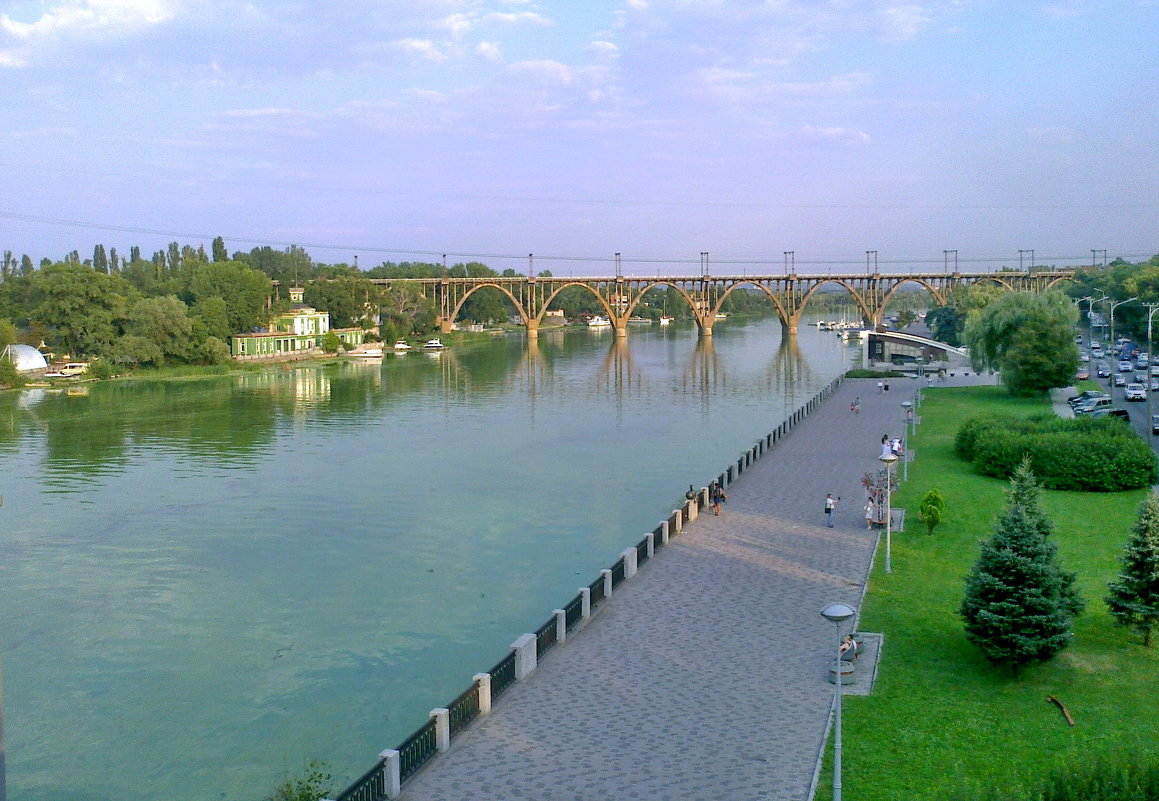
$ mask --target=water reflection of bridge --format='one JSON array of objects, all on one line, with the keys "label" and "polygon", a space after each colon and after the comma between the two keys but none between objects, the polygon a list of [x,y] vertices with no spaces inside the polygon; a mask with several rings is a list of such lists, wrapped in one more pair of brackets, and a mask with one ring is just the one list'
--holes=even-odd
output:
[{"label": "water reflection of bridge", "polygon": [[867,325],[880,325],[887,303],[901,287],[913,283],[926,290],[936,305],[944,305],[951,290],[981,283],[992,283],[1008,290],[1041,292],[1074,277],[1074,269],[968,273],[946,272],[752,276],[560,277],[508,277],[372,279],[374,283],[385,286],[404,284],[418,285],[425,296],[434,304],[442,331],[449,331],[465,301],[477,291],[490,287],[505,295],[527,328],[529,337],[536,337],[546,313],[562,291],[576,286],[587,290],[612,322],[618,337],[626,336],[629,322],[648,291],[659,288],[671,288],[687,303],[702,336],[712,336],[713,323],[729,295],[740,288],[765,294],[773,304],[787,334],[794,334],[811,297],[828,285],[848,291]]}]

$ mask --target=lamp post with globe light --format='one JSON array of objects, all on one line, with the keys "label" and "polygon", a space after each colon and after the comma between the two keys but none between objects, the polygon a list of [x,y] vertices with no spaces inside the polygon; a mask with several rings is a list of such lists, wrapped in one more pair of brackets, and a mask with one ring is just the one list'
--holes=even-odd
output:
[{"label": "lamp post with globe light", "polygon": [[891,453],[883,452],[879,459],[885,466],[886,480],[885,484],[886,496],[885,523],[886,538],[885,549],[885,573],[891,573],[891,477],[890,467],[896,462],[898,457]]},{"label": "lamp post with globe light", "polygon": [[833,801],[841,801],[842,793],[841,766],[842,741],[841,722],[841,640],[841,623],[857,614],[856,610],[847,604],[836,602],[828,605],[821,610],[821,615],[826,619],[835,624],[837,629],[837,650],[835,666],[834,721],[834,758]]},{"label": "lamp post with globe light", "polygon": [[1137,300],[1137,297],[1133,297],[1120,301],[1110,303],[1110,347],[1117,350],[1117,343],[1115,339],[1114,312],[1116,308],[1120,306]]}]

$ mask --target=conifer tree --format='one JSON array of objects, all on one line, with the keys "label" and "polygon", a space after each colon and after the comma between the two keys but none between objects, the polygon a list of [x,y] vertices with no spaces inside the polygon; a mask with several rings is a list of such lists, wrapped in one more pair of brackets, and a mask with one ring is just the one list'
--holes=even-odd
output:
[{"label": "conifer tree", "polygon": [[1129,627],[1142,634],[1144,646],[1149,647],[1153,629],[1159,628],[1159,501],[1154,494],[1148,494],[1135,525],[1122,553],[1122,570],[1117,578],[1109,583],[1110,594],[1105,598],[1109,611],[1116,624]]},{"label": "conifer tree", "polygon": [[1039,488],[1025,460],[1014,474],[1008,494],[1009,504],[996,521],[994,535],[982,545],[979,560],[966,580],[966,593],[960,608],[967,638],[994,664],[1009,666],[1015,675],[1029,662],[1047,660],[1070,643],[1072,619],[1082,611],[1083,603],[1074,586],[1075,575],[1062,570],[1057,560],[1056,547],[1050,540],[1053,525],[1038,506]]}]

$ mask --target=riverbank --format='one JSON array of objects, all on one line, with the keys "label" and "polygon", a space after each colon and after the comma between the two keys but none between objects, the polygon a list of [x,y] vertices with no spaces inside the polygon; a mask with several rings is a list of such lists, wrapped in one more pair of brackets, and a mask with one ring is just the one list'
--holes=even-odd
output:
[{"label": "riverbank", "polygon": [[[835,646],[835,631],[818,610],[836,600],[858,607],[878,535],[863,526],[861,474],[877,468],[881,433],[896,433],[902,387],[878,395],[871,381],[848,381],[731,485],[721,516],[703,514],[617,590],[582,632],[548,653],[530,677],[513,685],[493,708],[403,787],[403,799],[554,798],[632,797],[714,801],[721,799],[800,799],[808,797],[827,728],[833,691],[826,669]],[[843,498],[830,529],[821,510],[826,491]],[[860,396],[860,414],[849,410]]]}]

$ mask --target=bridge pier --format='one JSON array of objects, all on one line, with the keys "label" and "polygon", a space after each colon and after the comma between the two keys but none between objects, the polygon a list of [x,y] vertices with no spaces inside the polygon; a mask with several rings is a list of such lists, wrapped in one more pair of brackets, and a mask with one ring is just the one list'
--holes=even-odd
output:
[{"label": "bridge pier", "polygon": [[798,333],[798,320],[794,318],[791,320],[781,320],[782,330],[782,337],[795,337]]},{"label": "bridge pier", "polygon": [[615,333],[617,337],[623,338],[627,337],[627,327],[620,325],[616,325],[615,329]]},{"label": "bridge pier", "polygon": [[532,320],[528,320],[526,323],[526,331],[528,339],[538,339],[538,331],[539,325],[538,321]]},{"label": "bridge pier", "polygon": [[453,328],[453,319],[441,318],[439,321],[439,329],[441,334],[448,334],[452,332]]}]

